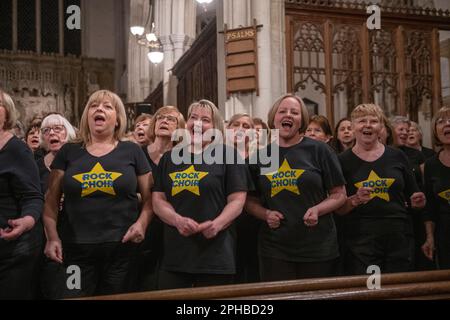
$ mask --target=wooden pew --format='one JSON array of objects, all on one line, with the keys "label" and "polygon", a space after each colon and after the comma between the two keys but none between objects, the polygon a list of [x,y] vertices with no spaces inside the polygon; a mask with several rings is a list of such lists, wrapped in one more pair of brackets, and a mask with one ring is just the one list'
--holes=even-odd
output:
[{"label": "wooden pew", "polygon": [[389,274],[381,275],[381,288],[374,290],[367,289],[367,282],[369,275],[359,276],[313,279],[236,285],[172,290],[145,292],[86,298],[93,300],[203,300],[207,299],[258,300],[298,300],[349,299],[354,300],[387,299],[450,299],[450,270]]}]

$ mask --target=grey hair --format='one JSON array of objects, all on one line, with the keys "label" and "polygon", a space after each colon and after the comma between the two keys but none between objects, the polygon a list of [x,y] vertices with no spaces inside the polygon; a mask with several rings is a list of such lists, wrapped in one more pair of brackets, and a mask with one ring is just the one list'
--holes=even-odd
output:
[{"label": "grey hair", "polygon": [[407,124],[409,127],[411,124],[411,122],[407,117],[403,116],[395,116],[390,119],[391,126],[395,127],[400,124]]}]

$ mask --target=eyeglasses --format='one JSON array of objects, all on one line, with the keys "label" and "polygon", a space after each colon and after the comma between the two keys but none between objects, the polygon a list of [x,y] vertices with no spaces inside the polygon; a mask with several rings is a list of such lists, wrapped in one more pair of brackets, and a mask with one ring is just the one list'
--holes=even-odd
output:
[{"label": "eyeglasses", "polygon": [[449,125],[450,123],[450,118],[440,118],[436,120],[436,124],[440,126],[442,126],[448,123]]},{"label": "eyeglasses", "polygon": [[176,117],[169,115],[157,115],[156,118],[157,121],[160,121],[165,120],[170,123],[177,123],[177,121],[178,121]]},{"label": "eyeglasses", "polygon": [[63,132],[65,129],[66,128],[62,125],[54,125],[56,126],[46,127],[42,128],[41,131],[43,135],[49,135],[52,129],[55,132],[53,133],[58,133],[56,134]]}]

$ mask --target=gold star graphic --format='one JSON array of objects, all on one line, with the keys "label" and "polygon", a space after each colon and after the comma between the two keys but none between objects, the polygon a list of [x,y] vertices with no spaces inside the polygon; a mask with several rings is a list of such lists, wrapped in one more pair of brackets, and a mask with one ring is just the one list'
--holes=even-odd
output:
[{"label": "gold star graphic", "polygon": [[450,189],[446,189],[448,190],[442,192],[438,194],[439,196],[440,197],[449,202],[450,205]]},{"label": "gold star graphic", "polygon": [[286,190],[298,195],[301,195],[297,185],[297,181],[300,177],[305,171],[300,169],[292,169],[288,162],[286,158],[283,163],[277,172],[266,174],[266,176],[269,180],[271,184],[271,195],[272,199],[276,195],[283,190]]},{"label": "gold star graphic", "polygon": [[371,192],[370,199],[377,197],[384,200],[388,202],[390,201],[389,190],[391,186],[396,180],[392,178],[381,178],[372,170],[369,175],[369,177],[365,180],[357,183],[354,185],[358,188],[365,187],[370,187],[374,190]]},{"label": "gold star graphic", "polygon": [[116,196],[113,186],[114,186],[114,181],[122,175],[121,173],[105,171],[101,164],[97,163],[90,172],[79,174],[72,177],[81,183],[82,192],[81,195],[82,198],[87,196],[97,191]]},{"label": "gold star graphic", "polygon": [[172,180],[172,196],[174,196],[181,192],[185,190],[190,192],[200,197],[200,193],[199,184],[201,179],[208,175],[208,172],[202,172],[196,171],[193,165],[184,171],[180,172],[176,172],[169,174],[169,175]]}]

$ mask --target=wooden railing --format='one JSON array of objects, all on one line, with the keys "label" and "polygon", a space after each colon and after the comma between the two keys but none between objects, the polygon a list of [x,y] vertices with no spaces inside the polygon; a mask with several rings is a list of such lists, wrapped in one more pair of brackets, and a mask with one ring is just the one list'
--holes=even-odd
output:
[{"label": "wooden railing", "polygon": [[385,299],[427,299],[445,300],[450,299],[450,270],[408,273],[402,273],[381,275],[381,288],[372,290],[367,287],[368,276],[358,276],[300,280],[264,283],[184,289],[125,294],[88,298],[95,300],[204,300],[209,299],[256,300],[320,300],[329,299],[338,300],[349,299],[354,300]]}]

